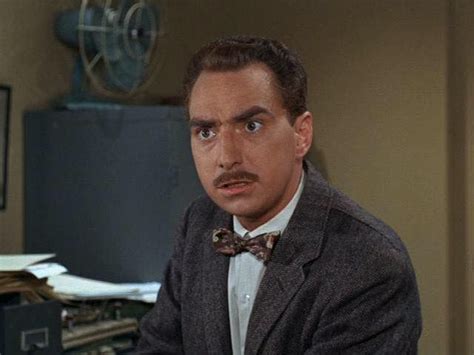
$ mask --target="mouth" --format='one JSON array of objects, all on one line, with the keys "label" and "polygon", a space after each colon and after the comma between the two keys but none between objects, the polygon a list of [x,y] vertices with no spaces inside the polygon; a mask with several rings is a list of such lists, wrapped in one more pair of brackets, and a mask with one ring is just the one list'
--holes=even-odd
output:
[{"label": "mouth", "polygon": [[247,194],[251,192],[255,185],[255,183],[259,181],[258,175],[245,171],[235,171],[231,172],[225,172],[220,175],[214,179],[213,184],[214,186],[223,196],[228,198],[244,194]]},{"label": "mouth", "polygon": [[232,197],[243,194],[249,191],[251,188],[253,181],[241,180],[237,180],[239,181],[228,181],[218,185],[218,189],[224,196],[228,197]]},{"label": "mouth", "polygon": [[246,181],[248,180],[242,181],[244,180],[241,180],[237,181],[230,181],[222,183],[217,186],[220,189],[225,189],[242,187],[247,185],[251,183],[251,181]]}]

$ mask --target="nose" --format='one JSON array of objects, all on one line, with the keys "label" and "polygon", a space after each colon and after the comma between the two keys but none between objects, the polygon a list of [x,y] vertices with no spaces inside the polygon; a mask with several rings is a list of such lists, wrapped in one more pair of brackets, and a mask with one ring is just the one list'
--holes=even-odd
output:
[{"label": "nose", "polygon": [[236,166],[242,163],[242,148],[236,133],[231,130],[224,129],[221,135],[219,142],[219,148],[218,163],[219,167],[226,170],[230,170]]}]

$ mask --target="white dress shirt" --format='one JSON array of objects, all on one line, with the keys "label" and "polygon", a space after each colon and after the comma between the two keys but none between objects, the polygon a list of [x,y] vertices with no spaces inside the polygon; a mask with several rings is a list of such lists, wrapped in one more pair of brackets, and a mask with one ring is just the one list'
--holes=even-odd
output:
[{"label": "white dress shirt", "polygon": [[[228,278],[228,295],[229,317],[233,355],[240,355],[244,354],[247,329],[256,294],[266,268],[262,261],[258,259],[252,254],[248,252],[244,252],[235,256],[230,259]],[[245,238],[252,238],[264,233],[279,231],[283,233],[295,209],[303,190],[304,176],[303,172],[298,188],[292,199],[283,210],[270,220],[264,224],[249,232],[243,227],[234,215],[233,220],[234,231]]]}]

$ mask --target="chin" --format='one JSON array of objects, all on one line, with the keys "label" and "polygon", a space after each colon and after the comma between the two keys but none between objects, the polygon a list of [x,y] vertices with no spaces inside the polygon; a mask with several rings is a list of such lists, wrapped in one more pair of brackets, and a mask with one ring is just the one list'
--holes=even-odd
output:
[{"label": "chin", "polygon": [[234,215],[238,217],[248,217],[254,214],[251,212],[253,211],[249,210],[248,206],[242,207],[244,206],[236,206],[231,204],[225,203],[221,204],[219,204],[219,207],[230,214]]},{"label": "chin", "polygon": [[232,204],[230,203],[225,203],[219,205],[222,209],[231,214],[236,216],[236,217],[248,219],[250,220],[254,219],[258,219],[266,213],[261,211],[264,210],[263,206],[253,206],[248,203],[241,204],[241,203]]}]

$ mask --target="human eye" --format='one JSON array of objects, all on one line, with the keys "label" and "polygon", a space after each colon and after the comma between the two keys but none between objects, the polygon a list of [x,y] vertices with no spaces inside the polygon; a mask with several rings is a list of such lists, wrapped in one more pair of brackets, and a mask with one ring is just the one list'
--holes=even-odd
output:
[{"label": "human eye", "polygon": [[262,123],[255,121],[251,120],[253,121],[248,121],[245,125],[245,130],[248,132],[253,133],[258,131],[263,126]]},{"label": "human eye", "polygon": [[216,134],[211,128],[207,127],[200,127],[197,131],[197,135],[200,140],[205,141],[210,139],[214,137]]}]

